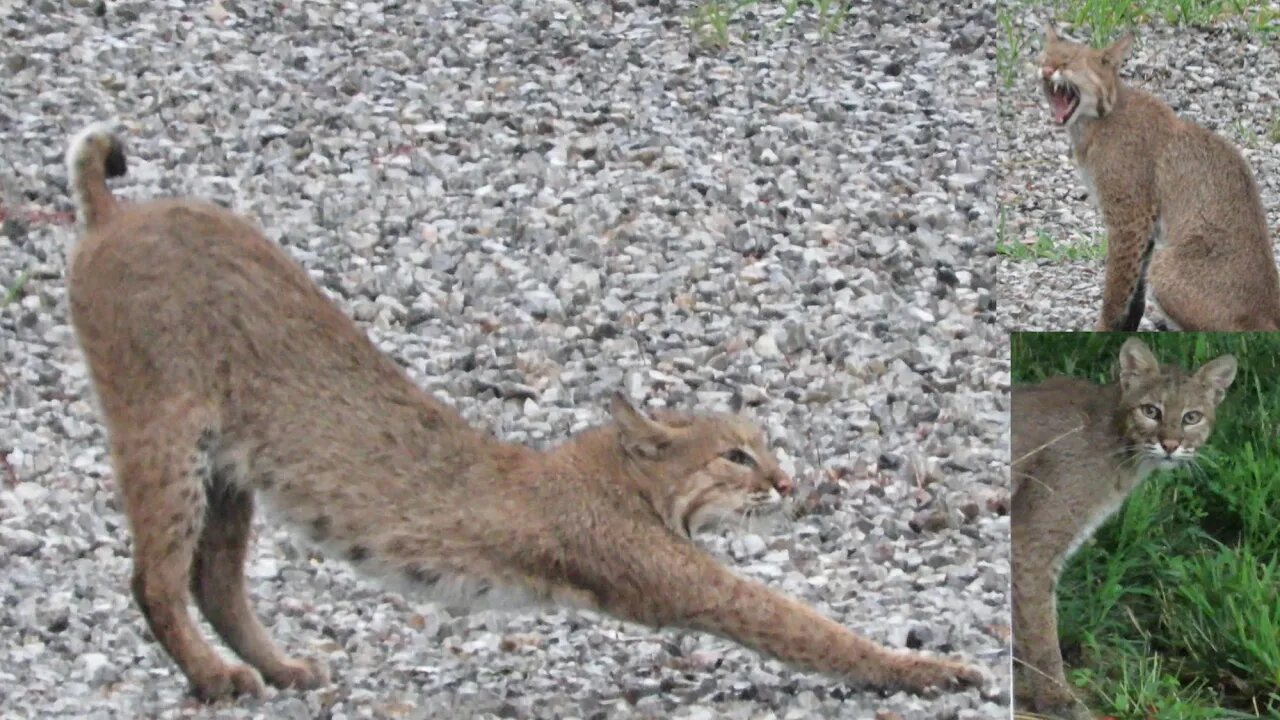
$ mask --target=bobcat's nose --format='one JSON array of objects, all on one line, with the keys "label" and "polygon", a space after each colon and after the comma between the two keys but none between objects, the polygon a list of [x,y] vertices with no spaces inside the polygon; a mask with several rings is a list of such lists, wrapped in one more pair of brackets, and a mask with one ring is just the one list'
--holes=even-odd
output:
[{"label": "bobcat's nose", "polygon": [[774,487],[781,495],[786,496],[790,494],[794,487],[793,480],[783,472],[779,471],[774,475],[773,480]]},{"label": "bobcat's nose", "polygon": [[1173,439],[1162,439],[1160,443],[1162,447],[1166,452],[1167,454],[1171,455],[1180,447],[1180,441]]},{"label": "bobcat's nose", "polygon": [[1041,70],[1043,79],[1047,80],[1051,79],[1056,71],[1055,67],[1049,66],[1042,66]]}]

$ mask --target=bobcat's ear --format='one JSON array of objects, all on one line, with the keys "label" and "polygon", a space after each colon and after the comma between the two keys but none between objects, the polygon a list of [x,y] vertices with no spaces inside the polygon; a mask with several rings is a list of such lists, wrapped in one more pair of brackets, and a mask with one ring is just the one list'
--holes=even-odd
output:
[{"label": "bobcat's ear", "polygon": [[1051,23],[1046,23],[1044,27],[1044,34],[1046,43],[1058,42],[1061,38]]},{"label": "bobcat's ear", "polygon": [[610,410],[612,418],[619,428],[619,435],[624,451],[631,455],[646,459],[655,459],[669,446],[671,439],[669,431],[662,425],[652,420],[637,410],[621,392],[615,392],[611,399]]},{"label": "bobcat's ear", "polygon": [[1122,345],[1119,355],[1119,379],[1122,389],[1126,392],[1130,391],[1136,382],[1157,374],[1159,369],[1158,361],[1147,346],[1139,338],[1130,338]]},{"label": "bobcat's ear", "polygon": [[1207,363],[1198,370],[1195,376],[1211,389],[1213,396],[1213,401],[1215,405],[1221,401],[1234,379],[1237,369],[1237,359],[1232,355],[1228,354],[1219,357]]},{"label": "bobcat's ear", "polygon": [[1133,33],[1127,33],[1117,40],[1102,52],[1102,59],[1103,63],[1111,67],[1119,67],[1126,57],[1132,45],[1134,38]]}]

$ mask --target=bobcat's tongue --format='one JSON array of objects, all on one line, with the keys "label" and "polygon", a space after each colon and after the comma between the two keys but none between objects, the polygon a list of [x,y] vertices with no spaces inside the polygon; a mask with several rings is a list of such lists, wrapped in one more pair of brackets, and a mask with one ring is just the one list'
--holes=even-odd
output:
[{"label": "bobcat's tongue", "polygon": [[1050,96],[1052,108],[1055,120],[1060,124],[1065,123],[1069,117],[1074,107],[1075,99],[1070,91],[1063,89],[1055,89]]}]

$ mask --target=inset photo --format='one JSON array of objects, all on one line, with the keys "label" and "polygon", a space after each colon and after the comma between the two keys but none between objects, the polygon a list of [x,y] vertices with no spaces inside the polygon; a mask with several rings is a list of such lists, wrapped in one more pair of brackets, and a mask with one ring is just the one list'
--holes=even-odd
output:
[{"label": "inset photo", "polygon": [[1267,331],[1280,329],[1280,277],[1277,273],[1274,238],[1280,233],[1280,85],[1258,79],[1280,77],[1280,9],[1275,3],[1148,0],[1140,3],[1071,0],[1063,3],[1005,2],[999,9],[998,81],[1000,102],[998,251],[1001,313],[1007,328],[1032,331],[1101,330]]},{"label": "inset photo", "polygon": [[1196,718],[1275,717],[1280,709],[1280,463],[1278,370],[1280,334],[1228,334],[1014,333],[1011,338],[1011,424],[1014,672],[1017,709],[1052,718]]}]

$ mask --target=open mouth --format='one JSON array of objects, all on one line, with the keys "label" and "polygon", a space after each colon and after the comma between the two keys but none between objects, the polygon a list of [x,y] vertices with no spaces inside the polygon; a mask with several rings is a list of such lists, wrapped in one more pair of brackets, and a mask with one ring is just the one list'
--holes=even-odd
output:
[{"label": "open mouth", "polygon": [[1077,89],[1070,83],[1064,80],[1055,78],[1044,80],[1044,91],[1050,103],[1054,120],[1060,124],[1066,124],[1072,117],[1080,104],[1080,95]]}]

